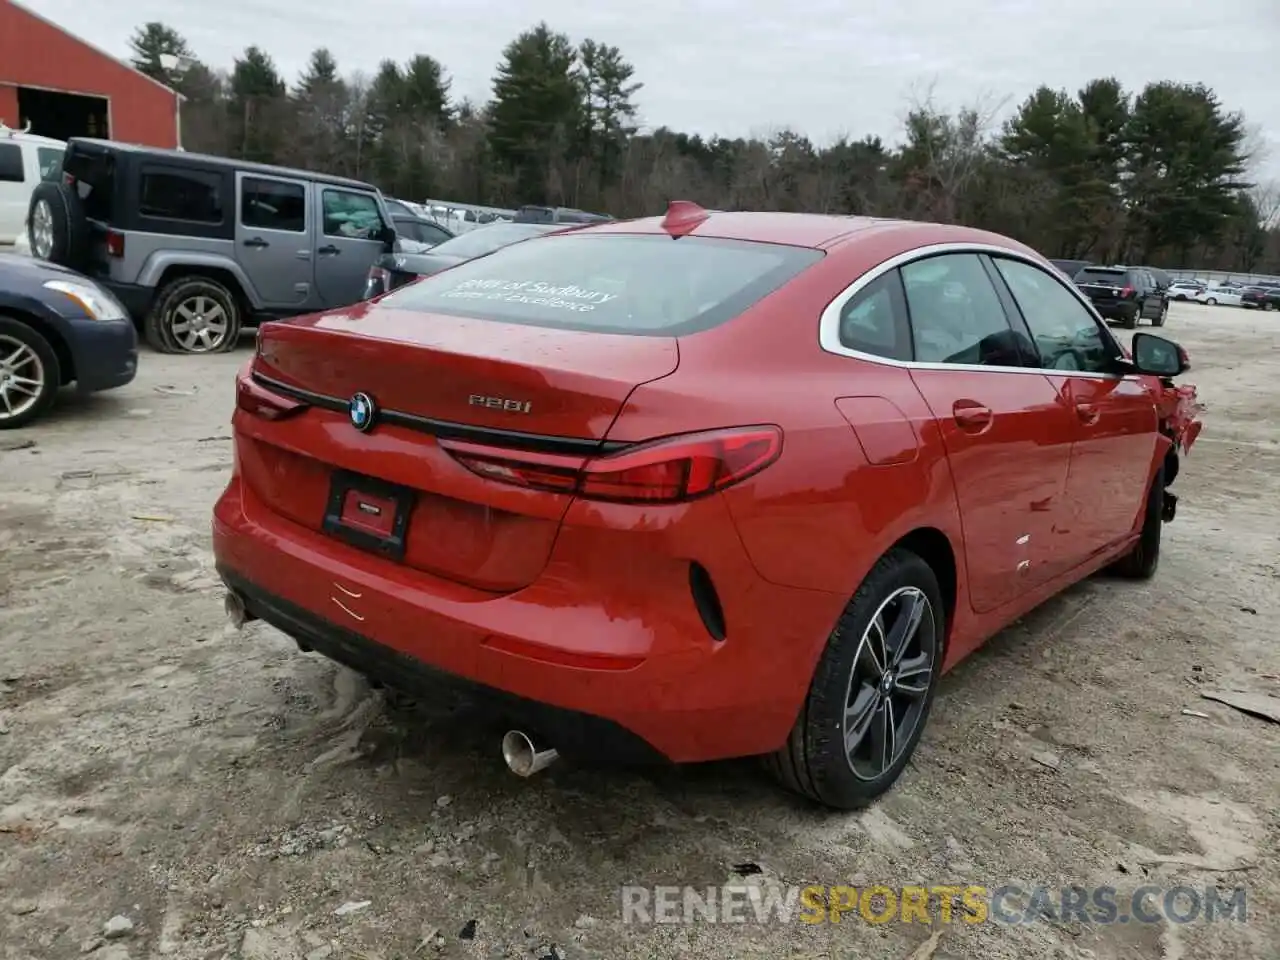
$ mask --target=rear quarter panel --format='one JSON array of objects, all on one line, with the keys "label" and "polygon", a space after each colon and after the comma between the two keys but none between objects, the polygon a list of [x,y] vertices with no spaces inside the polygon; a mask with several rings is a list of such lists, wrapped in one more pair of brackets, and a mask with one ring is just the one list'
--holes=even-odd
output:
[{"label": "rear quarter panel", "polygon": [[[820,313],[835,296],[868,268],[901,251],[902,244],[863,244],[855,251],[835,251],[786,286],[725,325],[679,340],[680,366],[672,376],[640,386],[631,394],[609,433],[610,440],[638,440],[680,432],[764,423],[776,424],[784,430],[783,454],[775,464],[724,493],[750,559],[762,577],[777,584],[850,597],[879,557],[900,538],[920,527],[933,527],[947,536],[957,557],[961,557],[958,510],[940,432],[907,370],[825,353],[818,343]],[[841,404],[847,411],[900,410],[901,422],[878,422],[861,440],[836,404],[842,398],[874,398]],[[908,429],[915,449],[891,452]]]}]

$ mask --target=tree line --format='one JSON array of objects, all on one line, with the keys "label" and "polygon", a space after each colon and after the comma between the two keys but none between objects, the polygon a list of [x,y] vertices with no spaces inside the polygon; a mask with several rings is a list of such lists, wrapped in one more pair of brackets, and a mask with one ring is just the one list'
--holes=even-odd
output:
[{"label": "tree line", "polygon": [[640,131],[635,98],[643,86],[618,47],[588,39],[575,43],[543,22],[520,34],[504,49],[487,103],[454,98],[444,65],[423,53],[402,64],[385,60],[373,75],[344,75],[330,49],[316,49],[303,73],[290,85],[264,49],[250,45],[226,72],[200,62],[178,31],[153,21],[138,28],[131,40],[134,67],[184,94],[183,132],[186,149],[339,174],[373,182],[388,195],[418,201],[428,197],[507,207],[531,202],[571,206],[625,217],[658,214],[670,199],[692,199],[710,208],[779,210],[898,217],[974,225],[1016,237],[1051,257],[1280,274],[1280,190],[1250,182],[1251,146],[1245,121],[1204,85],[1160,81],[1132,93],[1111,77],[1093,80],[1076,93],[1043,86],[1031,93],[1002,125],[980,106],[944,110],[927,98],[910,106],[898,145],[870,136],[819,145],[797,130],[780,130],[767,137],[705,137],[661,127]]}]

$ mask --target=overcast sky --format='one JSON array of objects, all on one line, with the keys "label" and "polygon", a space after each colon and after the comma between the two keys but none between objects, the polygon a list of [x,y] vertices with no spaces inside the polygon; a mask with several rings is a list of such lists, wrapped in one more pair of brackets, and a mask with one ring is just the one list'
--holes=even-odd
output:
[{"label": "overcast sky", "polygon": [[454,95],[486,100],[495,64],[505,43],[541,17],[576,41],[587,37],[620,47],[645,86],[637,98],[643,123],[700,133],[739,136],[790,125],[821,142],[842,134],[897,139],[907,103],[932,89],[936,103],[947,108],[979,102],[1007,112],[1041,83],[1074,91],[1094,77],[1113,75],[1132,90],[1152,80],[1202,81],[1215,89],[1228,109],[1241,110],[1261,132],[1267,150],[1260,176],[1280,179],[1280,0],[883,0],[542,0],[536,3],[513,0],[320,0],[21,0],[37,11],[122,58],[134,26],[152,19],[170,24],[186,37],[201,60],[223,68],[250,42],[262,46],[291,81],[316,46],[330,47],[344,71],[373,71],[380,60],[426,53],[441,61],[453,79]]}]

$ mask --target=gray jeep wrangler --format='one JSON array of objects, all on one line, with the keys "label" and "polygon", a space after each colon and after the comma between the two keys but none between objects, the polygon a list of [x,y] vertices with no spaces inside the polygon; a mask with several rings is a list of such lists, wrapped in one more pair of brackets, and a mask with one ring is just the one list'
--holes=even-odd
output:
[{"label": "gray jeep wrangler", "polygon": [[176,151],[158,150],[109,141],[76,138],[69,141],[63,159],[62,181],[39,184],[31,198],[28,222],[33,255],[75,269],[109,288],[128,308],[149,346],[161,352],[208,353],[234,349],[242,327],[270,319],[350,305],[361,300],[370,266],[395,245],[393,221],[377,188],[365,183],[308,172]]}]

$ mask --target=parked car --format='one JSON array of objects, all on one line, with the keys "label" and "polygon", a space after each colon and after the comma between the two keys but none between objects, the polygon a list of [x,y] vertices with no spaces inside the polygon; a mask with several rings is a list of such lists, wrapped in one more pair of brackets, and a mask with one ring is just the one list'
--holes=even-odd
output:
[{"label": "parked car", "polygon": [[68,269],[23,256],[0,254],[0,430],[26,426],[48,410],[62,387],[74,383],[78,392],[89,393],[120,387],[134,380],[137,367],[137,336],[124,307],[104,288]]},{"label": "parked car", "polygon": [[81,271],[108,287],[129,310],[151,347],[161,352],[206,353],[233,349],[243,324],[352,304],[361,298],[369,266],[393,245],[395,233],[379,191],[366,183],[314,173],[183,152],[152,149],[110,141],[77,138],[69,141],[62,163],[62,181],[41,183],[31,196],[30,241],[35,256]]},{"label": "parked car", "polygon": [[605,215],[592,213],[573,208],[532,205],[523,205],[517,211],[513,222],[518,223],[542,223],[579,224],[605,222],[613,219]]},{"label": "parked car", "polygon": [[9,128],[0,122],[0,245],[15,244],[24,231],[31,195],[39,183],[58,179],[65,142]]},{"label": "parked car", "polygon": [[1211,286],[1197,293],[1194,298],[1197,302],[1208,305],[1216,305],[1241,306],[1243,287],[1230,284],[1224,284],[1217,286]]},{"label": "parked car", "polygon": [[1206,285],[1194,280],[1175,280],[1170,285],[1167,291],[1168,298],[1172,300],[1183,301],[1193,300],[1207,289]]},{"label": "parked car", "polygon": [[234,624],[257,617],[384,684],[428,692],[441,673],[489,698],[513,724],[502,751],[513,771],[528,774],[560,754],[697,761],[764,753],[782,783],[833,808],[859,807],[889,788],[912,756],[943,673],[1001,628],[1069,585],[1105,567],[1142,580],[1157,572],[1162,528],[1177,504],[1168,488],[1201,425],[1194,387],[1172,385],[1188,361],[1175,342],[1140,332],[1127,352],[1070,282],[1024,245],[970,228],[813,215],[711,212],[674,202],[665,217],[590,226],[509,246],[346,310],[263,325],[256,354],[237,377],[233,473],[213,512],[213,549]]},{"label": "parked car", "polygon": [[1104,319],[1118,321],[1124,327],[1134,329],[1140,319],[1147,319],[1155,326],[1163,326],[1168,310],[1168,298],[1165,292],[1160,290],[1153,276],[1143,268],[1098,266],[1094,265],[1080,271],[1073,280]]},{"label": "parked car", "polygon": [[1065,259],[1050,259],[1048,262],[1063,273],[1069,279],[1074,279],[1075,275],[1081,270],[1090,265],[1090,261]]},{"label": "parked car", "polygon": [[405,202],[384,197],[384,202],[392,220],[392,225],[399,239],[410,241],[423,249],[434,247],[454,237],[454,233],[424,215],[417,212]]},{"label": "parked car", "polygon": [[419,254],[401,249],[384,255],[369,269],[364,298],[369,299],[395,289],[421,276],[427,276],[468,260],[485,255],[510,244],[565,228],[560,224],[496,223],[466,233]]},{"label": "parked car", "polygon": [[1252,309],[1260,309],[1264,311],[1272,311],[1280,308],[1280,286],[1257,285],[1245,288],[1241,294],[1241,306]]}]

